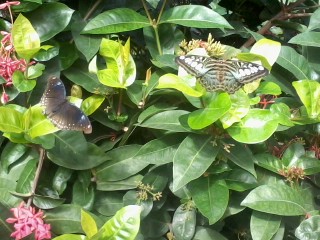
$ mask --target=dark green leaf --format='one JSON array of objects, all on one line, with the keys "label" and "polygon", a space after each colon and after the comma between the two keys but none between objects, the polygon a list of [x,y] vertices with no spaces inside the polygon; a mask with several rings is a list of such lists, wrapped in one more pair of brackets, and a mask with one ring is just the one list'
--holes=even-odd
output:
[{"label": "dark green leaf", "polygon": [[184,6],[178,6],[165,11],[160,20],[160,24],[167,23],[172,23],[188,27],[205,28],[232,28],[232,26],[220,15],[211,9],[204,6],[194,5]]},{"label": "dark green leaf", "polygon": [[151,25],[147,18],[143,16],[131,9],[121,8],[117,8],[119,9],[114,9],[104,12],[97,16],[88,23],[83,30],[83,33],[98,34],[105,34],[122,32],[129,31],[145,27]]}]

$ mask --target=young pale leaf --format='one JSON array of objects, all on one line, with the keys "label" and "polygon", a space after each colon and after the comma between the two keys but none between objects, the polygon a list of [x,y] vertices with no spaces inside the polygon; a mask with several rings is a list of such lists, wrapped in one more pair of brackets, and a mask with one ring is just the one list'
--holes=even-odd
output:
[{"label": "young pale leaf", "polygon": [[26,59],[27,61],[31,59],[40,49],[40,39],[38,34],[33,27],[28,19],[26,18],[21,14],[20,14],[15,21],[13,25],[12,32],[12,37],[14,46],[16,51],[20,57]]},{"label": "young pale leaf", "polygon": [[92,217],[92,216],[82,209],[81,212],[81,222],[82,228],[84,231],[86,235],[89,239],[98,232],[97,226],[95,221]]},{"label": "young pale leaf", "polygon": [[213,99],[209,105],[203,109],[200,109],[193,112],[189,114],[188,118],[188,122],[189,126],[193,129],[201,129],[206,127],[218,120],[221,117],[231,108],[231,104],[230,95],[224,92],[217,95],[216,94],[217,97]]},{"label": "young pale leaf", "polygon": [[140,219],[141,207],[136,205],[130,205],[125,207],[124,207],[117,212],[114,217],[112,217],[109,221],[104,224],[97,234],[92,237],[91,240],[112,239],[134,240],[139,230],[140,224]]},{"label": "young pale leaf", "polygon": [[226,129],[232,138],[239,142],[252,144],[255,143],[262,142],[269,138],[276,130],[278,126],[278,121],[274,115],[268,110],[258,109],[253,109],[239,122]]},{"label": "young pale leaf", "polygon": [[320,118],[320,85],[317,81],[309,80],[300,80],[302,81],[297,81],[292,83],[298,94],[307,111],[309,117],[313,119],[317,119]]}]

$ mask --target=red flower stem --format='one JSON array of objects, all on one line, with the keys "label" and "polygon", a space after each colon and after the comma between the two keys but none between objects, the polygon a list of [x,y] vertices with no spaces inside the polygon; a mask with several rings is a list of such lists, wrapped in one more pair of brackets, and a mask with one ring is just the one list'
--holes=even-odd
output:
[{"label": "red flower stem", "polygon": [[37,185],[40,175],[44,160],[45,152],[45,150],[44,149],[40,147],[39,152],[39,161],[35,175],[35,177],[32,186],[31,193],[31,197],[29,197],[27,203],[27,207],[30,207],[34,196]]}]

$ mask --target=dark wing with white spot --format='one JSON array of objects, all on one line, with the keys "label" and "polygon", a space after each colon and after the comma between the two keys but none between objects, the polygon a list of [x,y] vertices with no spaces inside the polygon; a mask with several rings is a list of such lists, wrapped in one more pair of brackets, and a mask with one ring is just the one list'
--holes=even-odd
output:
[{"label": "dark wing with white spot", "polygon": [[60,129],[69,130],[84,131],[84,133],[92,133],[92,127],[89,119],[79,108],[67,101],[65,88],[63,82],[59,78],[55,77],[50,77],[46,89],[39,103],[45,107],[44,112],[53,124]]}]

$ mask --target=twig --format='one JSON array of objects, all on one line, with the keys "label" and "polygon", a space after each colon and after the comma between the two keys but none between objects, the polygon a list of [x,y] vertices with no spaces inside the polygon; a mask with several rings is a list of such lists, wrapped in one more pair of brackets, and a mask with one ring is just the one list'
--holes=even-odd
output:
[{"label": "twig", "polygon": [[[301,4],[307,0],[300,0],[296,2],[292,4],[291,4],[284,9],[284,11],[281,11],[272,18],[258,31],[256,32],[262,35],[264,35],[273,25],[273,23],[272,22],[276,20],[281,20],[288,19],[287,15],[291,15],[292,17],[292,14],[287,14],[287,12],[289,12],[293,10],[293,9]],[[252,37],[246,41],[242,46],[241,48],[247,48],[252,45],[255,41],[256,40]]]}]

